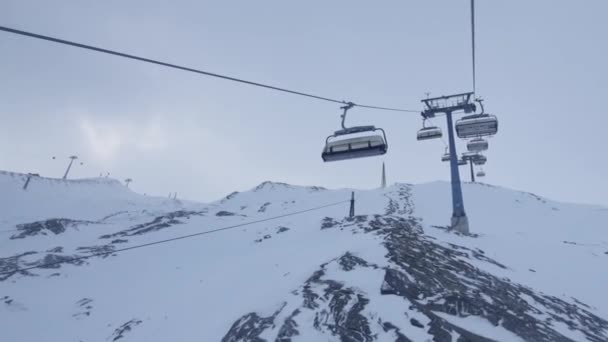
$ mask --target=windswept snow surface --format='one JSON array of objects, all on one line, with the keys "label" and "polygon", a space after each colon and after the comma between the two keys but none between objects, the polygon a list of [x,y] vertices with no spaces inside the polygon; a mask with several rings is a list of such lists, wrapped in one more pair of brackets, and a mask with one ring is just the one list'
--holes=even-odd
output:
[{"label": "windswept snow surface", "polygon": [[[138,195],[111,178],[67,181],[44,178],[34,179],[24,191],[25,175],[0,171],[0,273],[0,329],[3,341],[449,341],[461,336],[472,341],[608,341],[608,299],[603,288],[608,282],[608,212],[607,208],[557,203],[531,194],[480,184],[464,184],[464,194],[473,236],[461,236],[443,228],[451,215],[449,184],[441,182],[418,185],[397,184],[385,189],[356,191],[356,218],[347,219],[351,189],[333,190],[268,182],[209,204],[187,202]],[[77,261],[71,258],[232,226],[236,228],[138,249]],[[61,260],[66,264],[16,273],[15,269]]]}]

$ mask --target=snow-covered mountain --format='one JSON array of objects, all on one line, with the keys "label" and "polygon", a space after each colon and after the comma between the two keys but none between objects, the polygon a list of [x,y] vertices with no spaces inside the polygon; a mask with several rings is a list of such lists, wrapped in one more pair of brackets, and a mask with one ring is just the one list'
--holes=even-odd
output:
[{"label": "snow-covered mountain", "polygon": [[[418,185],[398,184],[378,190],[356,190],[356,217],[348,218],[350,189],[335,190],[266,182],[248,191],[234,193],[216,202],[205,204],[139,195],[112,179],[61,180],[35,177],[24,191],[25,175],[0,171],[0,341],[470,341],[608,341],[608,208],[559,203],[538,196],[483,184],[464,184],[465,203],[473,236],[464,236],[445,230],[451,211],[449,183],[439,182]],[[223,228],[228,229],[131,250],[124,248]],[[73,259],[99,252],[98,258]],[[38,265],[43,268],[14,271]]]}]

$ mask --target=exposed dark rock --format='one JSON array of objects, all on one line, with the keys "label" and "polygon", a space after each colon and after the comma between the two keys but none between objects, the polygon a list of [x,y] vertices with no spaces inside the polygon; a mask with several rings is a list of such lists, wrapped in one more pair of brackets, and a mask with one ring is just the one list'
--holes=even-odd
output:
[{"label": "exposed dark rock", "polygon": [[116,247],[111,244],[107,244],[109,245],[101,245],[93,246],[79,247],[78,246],[77,251],[82,252],[86,255],[92,255],[99,256],[103,258],[105,258],[111,255],[115,249],[115,248]]},{"label": "exposed dark rock", "polygon": [[222,338],[221,342],[266,342],[258,336],[266,329],[272,326],[277,315],[282,311],[286,304],[283,304],[273,315],[266,317],[262,317],[253,312],[245,315],[236,321],[232,326],[228,333]]},{"label": "exposed dark rock", "polygon": [[197,215],[203,215],[205,211],[192,211],[178,210],[180,211],[171,212],[155,218],[151,221],[146,223],[136,225],[128,229],[111,234],[108,234],[100,236],[101,239],[106,239],[140,235],[161,230],[182,223],[178,218],[184,218],[188,219],[190,216]]},{"label": "exposed dark rock", "polygon": [[115,329],[110,338],[112,341],[116,341],[124,337],[126,333],[130,332],[133,328],[134,327],[142,323],[142,321],[137,319],[132,319]]},{"label": "exposed dark rock", "polygon": [[29,263],[23,263],[28,267],[35,266],[39,268],[48,269],[53,269],[60,268],[62,264],[69,264],[79,266],[77,265],[82,265],[85,261],[81,259],[78,259],[78,256],[73,256],[54,254],[46,254],[43,259],[35,262]]},{"label": "exposed dark rock", "polygon": [[291,315],[286,318],[278,333],[277,338],[274,342],[291,342],[293,337],[299,335],[299,331],[297,330],[298,326],[297,322],[293,319],[301,312],[297,309],[293,311]]},{"label": "exposed dark rock", "polygon": [[63,251],[63,247],[60,246],[47,250],[47,253],[62,253]]},{"label": "exposed dark rock", "polygon": [[265,235],[261,238],[255,240],[256,244],[257,243],[261,242],[266,239],[269,239],[273,236],[266,234],[268,235]]},{"label": "exposed dark rock", "polygon": [[[32,272],[36,269],[24,270],[20,270],[24,268],[55,269],[59,268],[65,264],[69,264],[78,266],[84,264],[85,260],[78,255],[62,255],[61,252],[50,252],[46,254],[31,251],[4,258],[0,258],[0,281],[3,281],[18,273],[24,276],[38,276]],[[24,261],[23,258],[32,255],[44,255],[40,259],[33,261]],[[59,250],[57,247],[52,250]]]},{"label": "exposed dark rock", "polygon": [[411,318],[410,321],[411,325],[419,328],[424,328],[424,325],[417,320],[413,318]]},{"label": "exposed dark rock", "polygon": [[235,213],[226,211],[220,211],[215,214],[217,216],[223,217],[221,216],[232,216],[236,215]]},{"label": "exposed dark rock", "polygon": [[371,267],[377,268],[377,266],[368,264],[367,261],[366,261],[347,252],[347,253],[338,259],[338,262],[343,270],[348,271],[349,271],[353,270],[356,266],[360,266]]},{"label": "exposed dark rock", "polygon": [[262,213],[266,211],[267,207],[272,203],[268,202],[265,202],[258,210],[258,212]]},{"label": "exposed dark rock", "polygon": [[50,232],[56,235],[60,234],[71,228],[75,228],[81,225],[85,225],[95,223],[90,221],[74,220],[62,218],[55,218],[42,221],[38,221],[30,223],[21,224],[17,225],[18,233],[10,237],[10,239],[21,239],[29,236],[42,235],[46,235]]},{"label": "exposed dark rock", "polygon": [[223,199],[222,198],[221,203],[223,203],[235,197],[239,194],[239,192],[235,192],[237,191],[233,192],[228,195]]},{"label": "exposed dark rock", "polygon": [[400,329],[393,324],[389,322],[382,322],[382,327],[385,332],[392,331],[397,335],[397,340],[396,338],[395,342],[412,342],[412,340],[411,340],[401,333]]},{"label": "exposed dark rock", "polygon": [[[403,311],[429,319],[423,322],[408,315],[412,329],[422,329],[434,342],[452,342],[453,333],[460,335],[457,342],[492,342],[492,336],[480,336],[443,318],[447,315],[458,317],[480,317],[500,329],[506,329],[524,340],[537,342],[572,341],[555,329],[555,321],[582,334],[591,342],[608,342],[608,322],[589,311],[589,306],[574,299],[570,302],[538,292],[477,268],[471,262],[482,262],[505,270],[507,266],[487,256],[484,251],[454,244],[442,244],[434,238],[425,235],[418,219],[411,217],[413,211],[408,186],[402,186],[399,191],[389,193],[388,214],[365,217],[365,222],[355,222],[350,218],[340,222],[328,217],[321,222],[321,229],[348,227],[361,233],[374,234],[382,237],[389,266],[382,268],[348,252],[330,262],[339,264],[340,272],[350,272],[356,268],[383,270],[385,279],[377,290],[379,294],[404,297]],[[277,329],[280,333],[276,341],[286,342],[303,331],[302,324],[345,341],[373,341],[378,337],[372,333],[371,325],[380,323],[382,329],[393,334],[399,342],[412,340],[408,335],[412,330],[400,330],[393,324],[395,317],[384,317],[382,312],[366,312],[371,296],[344,282],[331,279],[327,273],[327,264],[323,264],[292,295],[300,301],[295,312],[282,322],[276,322],[276,314],[270,318],[263,318],[252,312],[237,320],[227,335],[235,339],[225,341],[260,341],[261,334],[266,330]],[[308,318],[299,320],[304,312]]]},{"label": "exposed dark rock", "polygon": [[107,220],[111,218],[122,214],[127,213],[127,211],[118,211],[120,212],[113,213],[106,216],[101,219],[100,218],[100,222],[106,221]]},{"label": "exposed dark rock", "polygon": [[[37,254],[37,252],[31,251],[4,258],[0,258],[0,281],[3,281],[14,275],[17,269],[20,268],[19,262],[22,257],[30,255]],[[29,272],[25,271],[21,274],[28,275],[33,275]]]},{"label": "exposed dark rock", "polygon": [[524,194],[525,194],[544,204],[547,202],[544,198],[533,193],[528,192],[524,192]]},{"label": "exposed dark rock", "polygon": [[[385,274],[385,282],[382,287],[383,293],[390,293],[405,297],[415,304],[416,308],[431,318],[434,312],[441,312],[462,317],[473,315],[483,317],[496,326],[500,323],[506,329],[529,341],[565,341],[569,340],[554,330],[551,321],[558,321],[586,335],[590,341],[599,341],[608,340],[608,322],[596,316],[584,309],[555,297],[539,294],[528,288],[494,276],[479,269],[466,262],[466,258],[479,258],[474,255],[460,254],[458,250],[450,249],[435,243],[400,220],[396,220],[387,226],[385,244],[388,250],[391,263],[399,266],[400,270],[388,269]],[[436,332],[435,340],[442,340],[443,330],[454,330],[475,341],[483,341],[480,337],[458,329],[437,316],[431,323],[431,331]],[[542,320],[537,317],[541,310],[550,314],[551,319]],[[532,298],[535,303],[529,303],[521,297]],[[494,265],[500,264],[492,260],[482,259]]]},{"label": "exposed dark rock", "polygon": [[81,319],[87,317],[91,315],[91,311],[93,308],[92,304],[93,300],[89,298],[83,298],[75,303],[78,309],[78,312],[77,312],[71,316],[77,319]]},{"label": "exposed dark rock", "polygon": [[321,225],[321,229],[325,229],[332,228],[338,225],[340,223],[329,217],[325,217],[322,221]]},{"label": "exposed dark rock", "polygon": [[277,230],[276,232],[277,234],[285,232],[291,229],[288,228],[283,226],[279,226],[278,228],[277,226]]},{"label": "exposed dark rock", "polygon": [[259,191],[263,189],[267,189],[272,190],[278,188],[293,188],[293,186],[286,183],[279,182],[265,181],[264,181],[253,189],[254,192]]}]

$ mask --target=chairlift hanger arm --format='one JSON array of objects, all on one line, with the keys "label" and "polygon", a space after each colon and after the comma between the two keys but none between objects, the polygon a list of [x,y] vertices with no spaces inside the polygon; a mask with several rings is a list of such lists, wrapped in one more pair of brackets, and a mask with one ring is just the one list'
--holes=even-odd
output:
[{"label": "chairlift hanger arm", "polygon": [[345,126],[345,121],[346,115],[348,110],[355,106],[356,105],[352,102],[345,102],[345,106],[340,107],[342,110],[343,108],[343,113],[341,116],[342,119],[341,124],[343,130],[347,130],[347,128]]},{"label": "chairlift hanger arm", "polygon": [[481,107],[481,113],[479,114],[485,114],[485,110],[483,104],[483,99],[479,98],[478,98],[474,101],[478,103],[479,103],[480,109]]}]

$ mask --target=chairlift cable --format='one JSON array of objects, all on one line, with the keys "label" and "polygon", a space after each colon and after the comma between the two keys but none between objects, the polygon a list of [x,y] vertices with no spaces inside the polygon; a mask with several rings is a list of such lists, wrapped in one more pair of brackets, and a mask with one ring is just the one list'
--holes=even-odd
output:
[{"label": "chairlift cable", "polygon": [[[0,31],[8,32],[19,35],[38,39],[98,52],[144,62],[195,73],[236,82],[278,91],[329,102],[344,104],[348,103],[347,101],[339,100],[331,98],[303,92],[288,89],[256,82],[246,80],[238,78],[178,65],[116,51],[90,45],[83,44],[49,36],[34,33],[16,29],[3,26],[0,26]],[[355,104],[355,106],[366,108],[389,111],[420,113],[416,110]]]},{"label": "chairlift cable", "polygon": [[351,200],[345,200],[324,205],[290,213],[280,215],[263,219],[247,222],[225,227],[176,237],[138,245],[131,246],[111,251],[95,253],[71,258],[58,261],[45,263],[6,271],[0,271],[0,275],[10,275],[38,268],[50,268],[62,264],[92,258],[92,257],[105,256],[130,250],[137,249],[170,242],[218,232],[237,228],[258,223],[269,221],[313,211],[349,202]]},{"label": "chairlift cable", "polygon": [[473,91],[473,95],[475,95],[476,91],[476,65],[475,54],[476,56],[475,49],[475,26],[474,5],[474,0],[471,0],[471,38],[472,44],[471,42],[472,52],[472,69]]}]

